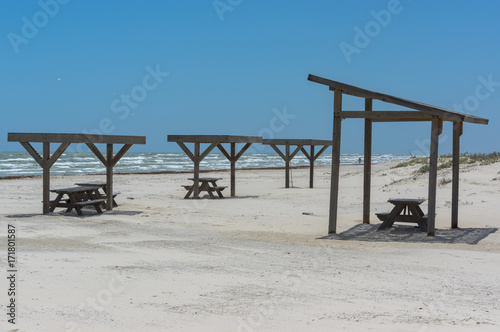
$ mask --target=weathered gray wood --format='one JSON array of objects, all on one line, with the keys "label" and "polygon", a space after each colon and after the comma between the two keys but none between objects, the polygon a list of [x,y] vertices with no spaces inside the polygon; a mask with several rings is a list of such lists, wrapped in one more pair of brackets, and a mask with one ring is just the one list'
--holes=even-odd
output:
[{"label": "weathered gray wood", "polygon": [[287,144],[285,147],[285,157],[286,155],[285,162],[285,188],[289,188],[290,184],[290,145]]},{"label": "weathered gray wood", "polygon": [[71,143],[61,143],[61,144],[55,152],[53,153],[48,162],[49,168],[51,167],[64,152],[70,144]]},{"label": "weathered gray wood", "polygon": [[263,139],[261,144],[268,145],[272,144],[277,145],[328,145],[328,146],[332,145],[332,141],[328,140],[306,139]]},{"label": "weathered gray wood", "polygon": [[43,160],[42,164],[43,172],[43,209],[43,213],[45,214],[50,212],[50,169],[49,159],[50,159],[50,142],[43,142]]},{"label": "weathered gray wood", "polygon": [[53,133],[8,133],[8,141],[27,142],[71,143],[86,143],[119,144],[145,144],[146,140],[145,136],[133,136],[111,135],[80,134]]},{"label": "weathered gray wood", "polygon": [[338,193],[339,185],[340,156],[341,136],[341,119],[339,114],[342,108],[342,93],[339,91],[334,91],[334,120],[333,129],[332,162],[331,180],[330,199],[329,224],[328,233],[336,233],[337,223]]},{"label": "weathered gray wood", "polygon": [[231,195],[232,197],[235,196],[235,174],[236,166],[235,168],[236,160],[236,143],[230,143],[231,149],[231,157],[230,161],[231,165],[231,176],[230,180],[231,190]]},{"label": "weathered gray wood", "polygon": [[[310,153],[309,157],[306,153],[306,157],[309,159],[310,163],[310,178],[309,188],[313,188],[314,180],[314,164],[315,146],[313,145],[311,145],[310,149]],[[305,150],[306,149],[302,149],[303,153]]]},{"label": "weathered gray wood", "polygon": [[200,153],[200,143],[194,143],[194,177],[193,190],[194,194],[193,198],[198,199],[199,197],[199,173]]},{"label": "weathered gray wood", "polygon": [[92,143],[86,143],[86,144],[89,148],[94,154],[101,162],[102,164],[106,166],[107,162],[105,157],[102,154],[98,148]]},{"label": "weathered gray wood", "polygon": [[108,158],[108,162],[111,162],[111,166],[114,167],[118,162],[126,153],[130,148],[131,148],[132,144],[125,144],[113,158],[111,161]]},{"label": "weathered gray wood", "polygon": [[486,119],[473,116],[425,104],[385,94],[364,89],[343,83],[309,74],[308,80],[321,84],[326,85],[332,90],[364,98],[375,99],[405,107],[448,118],[448,119],[456,121],[462,121],[481,124],[488,124],[488,120]]},{"label": "weathered gray wood", "polygon": [[316,161],[318,157],[322,155],[329,147],[331,144],[330,145],[326,145],[322,147],[318,153],[316,153],[316,154],[313,158],[314,161]]},{"label": "weathered gray wood", "polygon": [[197,143],[262,143],[262,137],[252,136],[243,136],[221,135],[168,135],[167,138],[168,142],[174,142]]},{"label": "weathered gray wood", "polygon": [[[370,207],[371,185],[371,167],[372,145],[372,120],[369,118],[365,118],[364,145],[364,174],[363,197],[363,224],[370,224]],[[366,113],[372,113],[373,103],[372,99],[367,98],[365,101],[365,109]]]},{"label": "weathered gray wood", "polygon": [[341,116],[343,119],[350,118],[371,119],[376,120],[394,120],[417,119],[421,119],[427,121],[431,121],[435,115],[430,114],[417,111],[342,111]]},{"label": "weathered gray wood", "polygon": [[287,158],[275,144],[269,144],[277,153],[286,163]]},{"label": "weathered gray wood", "polygon": [[[234,158],[235,162],[239,160],[244,153],[249,149],[252,144],[253,143],[246,143],[244,147],[236,154]],[[234,144],[233,142],[232,144]]]},{"label": "weathered gray wood", "polygon": [[20,143],[34,159],[42,168],[43,166],[43,159],[40,155],[33,147],[29,142],[20,142]]},{"label": "weathered gray wood", "polygon": [[106,167],[106,183],[107,193],[106,210],[111,211],[113,207],[113,144],[107,144],[106,152],[107,156],[106,159],[107,161],[105,165]]},{"label": "weathered gray wood", "polygon": [[216,143],[211,143],[199,157],[199,159],[198,161],[200,162],[220,143],[214,142]]},{"label": "weathered gray wood", "polygon": [[460,144],[460,137],[463,131],[463,122],[453,122],[453,157],[452,176],[452,200],[451,223],[451,228],[458,228],[458,219],[459,197],[459,176]]},{"label": "weathered gray wood", "polygon": [[192,152],[188,149],[184,143],[180,141],[175,142],[177,143],[186,154],[193,162],[195,161],[195,157]]},{"label": "weathered gray wood", "polygon": [[428,211],[427,232],[429,236],[434,236],[435,232],[436,203],[437,183],[437,171],[438,153],[438,149],[440,130],[440,121],[436,119],[432,121],[431,135],[430,152],[429,172],[429,176]]}]

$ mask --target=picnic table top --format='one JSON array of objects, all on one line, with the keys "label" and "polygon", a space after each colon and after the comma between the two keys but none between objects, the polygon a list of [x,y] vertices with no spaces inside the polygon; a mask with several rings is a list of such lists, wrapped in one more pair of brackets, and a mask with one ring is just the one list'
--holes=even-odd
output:
[{"label": "picnic table top", "polygon": [[269,144],[280,145],[326,145],[330,146],[334,143],[333,142],[332,140],[328,140],[308,139],[263,139],[261,144],[271,145]]},{"label": "picnic table top", "polygon": [[53,192],[65,194],[70,193],[83,192],[91,190],[97,190],[101,188],[97,186],[78,186],[80,187],[75,187],[56,189],[52,189],[49,191]]},{"label": "picnic table top", "polygon": [[389,202],[396,205],[397,204],[416,204],[418,205],[424,202],[426,200],[424,199],[416,199],[402,198],[398,198],[396,199],[389,199],[388,202]]},{"label": "picnic table top", "polygon": [[88,182],[82,182],[74,183],[78,186],[97,186],[102,187],[107,185],[107,183],[106,182],[98,181],[92,181]]},{"label": "picnic table top", "polygon": [[[210,182],[215,181],[222,180],[222,178],[218,178],[206,177],[201,177],[200,176],[199,181],[205,181]],[[188,180],[190,180],[194,181],[194,178],[188,178]]]},{"label": "picnic table top", "polygon": [[258,143],[262,142],[262,137],[254,136],[245,136],[223,135],[168,135],[166,139],[170,142],[177,142],[200,143]]}]

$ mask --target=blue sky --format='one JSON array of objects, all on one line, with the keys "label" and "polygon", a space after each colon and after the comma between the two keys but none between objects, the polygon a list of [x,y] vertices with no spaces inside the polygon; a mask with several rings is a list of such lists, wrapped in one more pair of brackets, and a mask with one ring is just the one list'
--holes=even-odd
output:
[{"label": "blue sky", "polygon": [[[23,150],[19,144],[7,142],[7,132],[34,132],[101,133],[120,135],[146,135],[148,145],[133,147],[135,151],[167,152],[180,150],[175,144],[166,142],[167,134],[195,134],[262,135],[266,138],[302,138],[331,139],[333,123],[333,93],[323,86],[306,80],[309,73],[369,89],[449,109],[454,109],[490,119],[489,126],[465,124],[461,150],[473,152],[499,151],[500,134],[498,109],[500,104],[500,45],[498,41],[500,2],[496,1],[319,1],[265,0],[175,1],[97,1],[58,0],[24,1],[0,0],[0,111],[0,151]],[[428,153],[430,123],[374,124],[373,153]],[[361,153],[363,148],[363,120],[344,120],[342,130],[342,153]],[[446,122],[439,153],[451,152],[451,125]],[[363,100],[344,97],[344,110],[362,110]],[[400,109],[388,104],[374,102],[374,109],[385,110]]]}]

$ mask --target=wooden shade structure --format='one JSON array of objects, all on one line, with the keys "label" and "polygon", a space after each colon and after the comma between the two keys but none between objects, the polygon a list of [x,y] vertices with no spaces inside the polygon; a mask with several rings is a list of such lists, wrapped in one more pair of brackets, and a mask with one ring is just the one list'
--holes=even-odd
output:
[{"label": "wooden shade structure", "polygon": [[[187,155],[194,162],[194,198],[199,198],[199,170],[200,162],[216,147],[220,150],[225,157],[230,161],[231,167],[231,196],[235,196],[235,178],[236,162],[253,143],[262,143],[262,137],[250,136],[211,135],[167,135],[167,142],[176,142]],[[189,150],[184,143],[194,143],[194,153]],[[236,143],[245,144],[239,152],[236,152]],[[201,144],[211,144],[202,153],[200,150]],[[230,153],[228,153],[222,144],[230,143]]]},{"label": "wooden shade structure", "polygon": [[[113,194],[113,168],[116,164],[130,148],[134,144],[146,144],[146,136],[129,136],[107,135],[79,134],[43,133],[8,133],[8,142],[19,142],[43,169],[43,214],[49,213],[50,203],[50,168],[64,152],[71,143],[85,143],[106,168],[107,200],[106,210],[112,210]],[[43,143],[43,150],[41,155],[34,149],[31,143]],[[106,145],[106,157],[99,151],[95,145],[101,143]],[[61,143],[56,151],[51,155],[50,143]],[[113,154],[113,144],[123,144],[123,147],[115,154]]]},{"label": "wooden shade structure", "polygon": [[[285,162],[285,187],[289,189],[290,175],[290,161],[296,156],[299,151],[302,151],[310,163],[310,182],[309,187],[313,189],[314,175],[314,162],[328,147],[332,145],[332,141],[325,140],[303,139],[265,139],[261,142],[266,145],[270,145]],[[280,145],[285,145],[285,154],[277,147]],[[317,152],[315,152],[315,146],[319,146],[318,145],[323,147]],[[297,146],[291,154],[290,146]],[[308,153],[304,146],[311,146]]]},{"label": "wooden shade structure", "polygon": [[[488,125],[488,120],[483,118],[456,112],[433,106],[361,88],[309,74],[308,80],[317,83],[328,86],[330,90],[334,92],[334,115],[330,207],[328,233],[336,233],[337,221],[341,133],[341,120],[348,118],[358,118],[365,119],[364,158],[363,223],[370,223],[371,156],[372,142],[372,122],[381,122],[431,121],[431,135],[429,173],[428,204],[428,222],[427,229],[428,235],[434,236],[435,230],[435,221],[437,178],[437,165],[439,138],[443,127],[443,121],[453,122],[453,155],[452,182],[452,204],[451,227],[454,228],[458,227],[459,168],[460,138],[463,132],[463,123],[465,122]],[[343,94],[359,97],[365,99],[365,111],[342,111],[342,98]],[[411,109],[416,111],[373,111],[372,106],[373,100],[378,100]]]}]

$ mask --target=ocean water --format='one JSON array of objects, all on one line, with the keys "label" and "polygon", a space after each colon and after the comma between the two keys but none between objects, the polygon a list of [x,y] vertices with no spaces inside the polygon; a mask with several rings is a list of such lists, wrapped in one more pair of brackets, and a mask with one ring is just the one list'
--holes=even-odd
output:
[{"label": "ocean water", "polygon": [[[114,168],[115,173],[159,172],[164,171],[193,171],[193,162],[183,153],[147,153],[129,152],[122,158]],[[105,174],[105,168],[92,152],[84,153],[69,152],[63,154],[51,168],[51,174],[56,175],[87,174]],[[27,152],[0,152],[0,177],[13,176],[42,175],[42,169]],[[284,167],[285,163],[276,153],[249,153],[242,156],[236,164],[236,168],[255,168]],[[230,169],[230,163],[221,153],[211,153],[200,163],[200,169],[207,170]],[[410,155],[384,154],[372,155],[372,163],[381,163],[395,160],[399,161],[408,159]],[[341,154],[341,164],[358,164],[358,159],[364,157],[360,154]],[[300,153],[291,162],[291,166],[305,166],[309,165],[308,159]],[[315,165],[331,165],[331,154],[323,154],[316,160]]]}]

